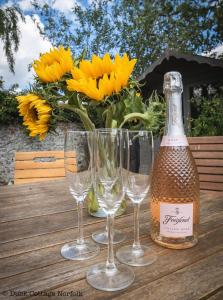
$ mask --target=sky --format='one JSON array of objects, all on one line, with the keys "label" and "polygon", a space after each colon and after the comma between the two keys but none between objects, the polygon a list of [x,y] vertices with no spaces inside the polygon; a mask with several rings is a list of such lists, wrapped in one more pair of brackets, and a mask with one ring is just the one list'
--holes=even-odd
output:
[{"label": "sky", "polygon": [[[34,73],[32,69],[29,73],[28,67],[34,60],[39,58],[39,54],[48,51],[52,46],[49,40],[41,36],[37,27],[36,23],[35,24],[31,18],[32,10],[31,0],[17,0],[16,2],[22,10],[25,16],[25,23],[20,20],[18,24],[21,33],[20,38],[20,42],[18,51],[14,54],[15,60],[15,74],[11,73],[9,69],[7,61],[3,51],[3,44],[0,40],[0,76],[3,76],[5,88],[9,88],[12,84],[17,83],[19,84],[19,90],[29,87],[27,86],[32,83]],[[68,16],[73,8],[77,2],[82,5],[90,4],[91,0],[86,0],[78,2],[78,0],[45,0],[45,2],[53,4],[52,7],[62,12]],[[0,0],[0,7],[11,6],[13,3],[13,1]],[[42,29],[44,29],[44,25],[41,21],[38,15],[34,15],[35,20],[38,22]]]},{"label": "sky", "polygon": [[[3,76],[5,88],[9,88],[12,84],[19,83],[19,90],[26,88],[32,83],[34,73],[32,69],[28,72],[28,67],[34,60],[39,58],[39,54],[48,51],[52,46],[51,42],[47,38],[43,38],[40,34],[36,24],[38,23],[44,31],[44,25],[41,21],[38,15],[34,15],[36,22],[31,19],[32,9],[31,0],[0,0],[0,7],[11,6],[13,2],[20,6],[25,16],[25,23],[20,20],[18,25],[21,33],[20,38],[20,42],[18,51],[14,54],[15,60],[15,74],[11,73],[9,69],[7,61],[3,51],[3,44],[0,39],[0,76]],[[72,16],[71,10],[77,3],[85,7],[90,4],[94,0],[37,0],[41,3],[46,2],[54,8],[61,12],[63,12],[68,18]],[[211,53],[215,52],[219,53],[223,53],[223,45],[222,45],[211,51]]]}]

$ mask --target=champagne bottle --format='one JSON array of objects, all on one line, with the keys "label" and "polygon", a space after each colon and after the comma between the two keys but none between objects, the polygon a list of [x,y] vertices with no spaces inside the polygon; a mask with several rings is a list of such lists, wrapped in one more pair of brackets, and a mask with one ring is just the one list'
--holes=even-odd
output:
[{"label": "champagne bottle", "polygon": [[167,103],[167,115],[164,135],[161,142],[160,149],[155,159],[151,184],[151,238],[160,245],[168,248],[179,249],[189,248],[195,245],[198,240],[199,206],[199,180],[195,162],[192,156],[184,131],[182,115],[182,109],[181,96],[183,89],[182,81],[180,73],[176,72],[169,72],[164,75],[164,92]]}]

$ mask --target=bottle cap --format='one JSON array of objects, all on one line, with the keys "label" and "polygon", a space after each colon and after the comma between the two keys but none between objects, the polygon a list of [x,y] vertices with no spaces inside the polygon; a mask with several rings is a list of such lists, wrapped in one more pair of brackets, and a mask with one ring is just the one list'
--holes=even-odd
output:
[{"label": "bottle cap", "polygon": [[182,78],[180,73],[175,71],[173,71],[165,73],[164,78],[163,90],[165,94],[165,91],[175,91],[182,92],[183,90]]}]

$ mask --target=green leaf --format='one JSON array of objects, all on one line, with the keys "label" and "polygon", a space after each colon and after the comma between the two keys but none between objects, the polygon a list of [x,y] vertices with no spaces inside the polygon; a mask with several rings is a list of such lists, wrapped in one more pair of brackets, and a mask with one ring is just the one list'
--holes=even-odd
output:
[{"label": "green leaf", "polygon": [[68,103],[70,105],[75,105],[75,107],[78,103],[77,93],[73,93],[69,98]]},{"label": "green leaf", "polygon": [[131,113],[125,116],[124,117],[124,121],[120,124],[119,128],[122,128],[126,122],[128,122],[136,119],[144,121],[148,121],[148,116],[146,114],[138,113]]}]

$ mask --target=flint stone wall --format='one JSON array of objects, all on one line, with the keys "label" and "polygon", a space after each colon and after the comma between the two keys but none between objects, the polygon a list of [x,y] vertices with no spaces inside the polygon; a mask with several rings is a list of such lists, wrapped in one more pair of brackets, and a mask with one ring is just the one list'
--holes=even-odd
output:
[{"label": "flint stone wall", "polygon": [[28,136],[23,126],[17,124],[9,125],[4,125],[0,124],[0,185],[12,184],[14,180],[14,162],[15,152],[27,151],[37,151],[64,150],[64,138],[66,129],[79,129],[82,127],[80,125],[71,123],[59,123],[56,130],[56,133],[52,133],[48,134],[44,141],[39,141],[38,138],[32,138]]}]

